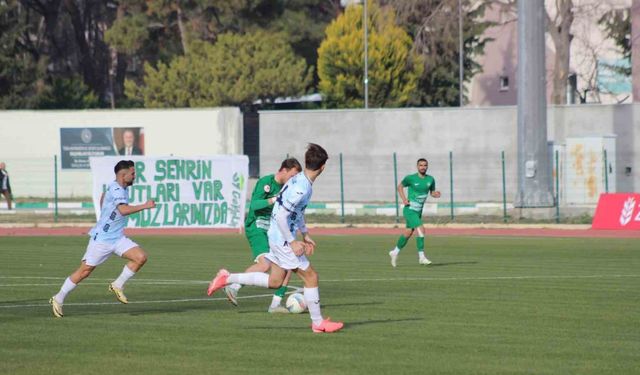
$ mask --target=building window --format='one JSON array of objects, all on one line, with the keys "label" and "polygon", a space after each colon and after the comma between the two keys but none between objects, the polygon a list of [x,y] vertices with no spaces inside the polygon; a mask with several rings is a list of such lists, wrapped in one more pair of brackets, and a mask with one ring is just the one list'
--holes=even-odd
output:
[{"label": "building window", "polygon": [[509,77],[507,76],[500,76],[499,81],[500,82],[499,91],[508,91],[509,89]]}]

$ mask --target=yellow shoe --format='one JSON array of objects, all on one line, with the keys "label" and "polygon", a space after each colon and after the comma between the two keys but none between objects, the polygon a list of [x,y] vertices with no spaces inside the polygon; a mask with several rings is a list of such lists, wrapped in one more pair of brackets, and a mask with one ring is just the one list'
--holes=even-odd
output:
[{"label": "yellow shoe", "polygon": [[50,305],[52,306],[52,310],[54,317],[58,318],[62,318],[63,316],[63,309],[62,304],[58,303],[55,297],[51,297],[49,301]]},{"label": "yellow shoe", "polygon": [[108,289],[109,291],[114,293],[118,301],[124,304],[128,304],[128,300],[127,298],[123,292],[123,289],[113,286],[113,284],[109,284],[109,288]]}]

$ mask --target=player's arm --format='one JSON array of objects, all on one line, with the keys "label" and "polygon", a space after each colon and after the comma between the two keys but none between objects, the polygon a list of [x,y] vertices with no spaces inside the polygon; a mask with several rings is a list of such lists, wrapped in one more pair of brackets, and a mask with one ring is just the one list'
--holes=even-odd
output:
[{"label": "player's arm", "polygon": [[253,191],[251,198],[249,209],[251,211],[256,211],[270,206],[274,204],[276,200],[276,196],[268,197],[269,193],[264,190],[266,185],[264,181],[259,180],[256,185]]},{"label": "player's arm", "polygon": [[100,199],[100,208],[102,208],[105,194],[105,192],[103,192]]},{"label": "player's arm", "polygon": [[399,185],[398,183],[397,190],[397,191],[402,201],[405,206],[409,205],[409,202],[405,194],[404,189],[404,188],[406,185],[405,179],[403,179]]},{"label": "player's arm", "polygon": [[155,201],[151,200],[149,200],[144,203],[139,205],[129,205],[125,203],[122,203],[117,206],[117,208],[121,215],[125,216],[130,215],[143,210],[146,209],[155,208]]},{"label": "player's arm", "polygon": [[438,191],[436,190],[435,179],[433,183],[430,187],[430,195],[434,198],[440,198],[441,194],[440,191]]},{"label": "player's arm", "polygon": [[148,208],[155,208],[156,202],[150,199],[142,204],[134,206],[129,205],[126,195],[123,194],[114,198],[114,200],[117,206],[118,212],[120,212],[120,215],[125,216],[133,214],[140,211],[145,210]]},{"label": "player's arm", "polygon": [[313,255],[316,245],[315,241],[311,238],[308,232],[304,218],[304,215],[300,215],[297,221],[298,227],[301,234],[303,238],[303,241],[306,245],[305,251],[306,255]]}]

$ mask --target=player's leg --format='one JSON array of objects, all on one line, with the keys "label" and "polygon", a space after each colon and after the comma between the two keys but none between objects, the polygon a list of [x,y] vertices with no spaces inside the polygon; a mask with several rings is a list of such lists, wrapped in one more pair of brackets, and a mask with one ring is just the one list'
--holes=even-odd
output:
[{"label": "player's leg", "polygon": [[75,289],[80,282],[88,277],[96,267],[108,259],[113,251],[113,246],[109,244],[100,243],[93,241],[89,241],[86,251],[82,258],[80,266],[65,280],[58,293],[52,297],[49,301],[52,306],[53,314],[56,317],[63,317],[63,311],[62,307],[65,299],[70,292]]},{"label": "player's leg", "polygon": [[128,303],[128,300],[123,291],[125,283],[130,279],[143,267],[147,260],[147,256],[143,249],[125,236],[116,243],[116,254],[128,260],[119,276],[111,283],[109,285],[108,289],[115,294],[117,300],[124,304]]},{"label": "player's leg", "polygon": [[304,285],[304,295],[312,322],[312,329],[314,333],[328,332],[334,332],[339,330],[343,327],[343,323],[339,322],[333,322],[328,319],[324,320],[322,315],[319,294],[319,278],[317,273],[311,265],[307,263],[306,268],[299,268],[295,271],[302,280]]},{"label": "player's leg", "polygon": [[208,295],[212,295],[216,291],[231,283],[236,283],[274,289],[280,288],[285,278],[286,274],[285,270],[298,268],[300,264],[300,259],[294,255],[292,249],[287,245],[280,245],[270,244],[270,252],[264,256],[271,264],[271,274],[259,272],[237,273],[231,273],[225,269],[220,269],[215,277],[210,283],[207,292]]},{"label": "player's leg", "polygon": [[389,252],[389,255],[391,259],[391,263],[394,268],[397,264],[397,259],[401,250],[405,247],[408,241],[411,237],[414,231],[416,223],[415,222],[415,212],[408,207],[404,207],[403,212],[403,216],[405,219],[406,225],[405,229],[398,239],[396,247]]},{"label": "player's leg", "polygon": [[419,262],[419,264],[428,265],[432,263],[429,259],[427,259],[424,253],[424,244],[425,230],[423,225],[419,226],[421,227],[416,228],[417,234],[416,242],[418,254]]},{"label": "player's leg", "polygon": [[6,199],[7,203],[8,210],[12,210],[12,204],[11,195],[9,191],[7,190],[3,190],[2,193]]},{"label": "player's leg", "polygon": [[282,299],[283,299],[286,293],[288,284],[292,273],[292,271],[288,270],[287,271],[281,286],[277,289],[273,296],[271,304],[269,307],[268,312],[273,313],[287,313],[289,312],[285,307],[281,306]]},{"label": "player's leg", "polygon": [[[269,247],[267,233],[265,230],[252,226],[251,226],[246,229],[245,234],[250,246],[255,264],[246,269],[244,273],[253,272],[268,272],[271,263],[263,256],[269,252]],[[237,296],[242,285],[238,283],[234,283],[224,287],[224,292],[229,302],[236,306],[238,305]]]}]

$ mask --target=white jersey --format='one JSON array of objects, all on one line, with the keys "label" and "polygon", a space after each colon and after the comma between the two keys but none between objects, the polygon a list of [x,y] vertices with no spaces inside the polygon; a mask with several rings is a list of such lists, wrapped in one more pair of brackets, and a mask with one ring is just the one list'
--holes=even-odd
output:
[{"label": "white jersey", "polygon": [[96,224],[89,233],[92,239],[99,242],[114,243],[124,236],[124,229],[127,225],[128,220],[128,216],[123,216],[117,208],[121,204],[129,204],[128,189],[121,186],[114,180],[108,186],[104,194],[103,203],[101,209],[100,217]]},{"label": "white jersey", "polygon": [[282,188],[273,207],[268,234],[269,243],[281,246],[287,242],[286,239],[290,237],[281,232],[276,222],[276,216],[281,210],[286,210],[288,214],[287,224],[291,235],[295,238],[297,230],[304,227],[304,212],[310,200],[312,193],[312,183],[303,172],[292,177]]}]

